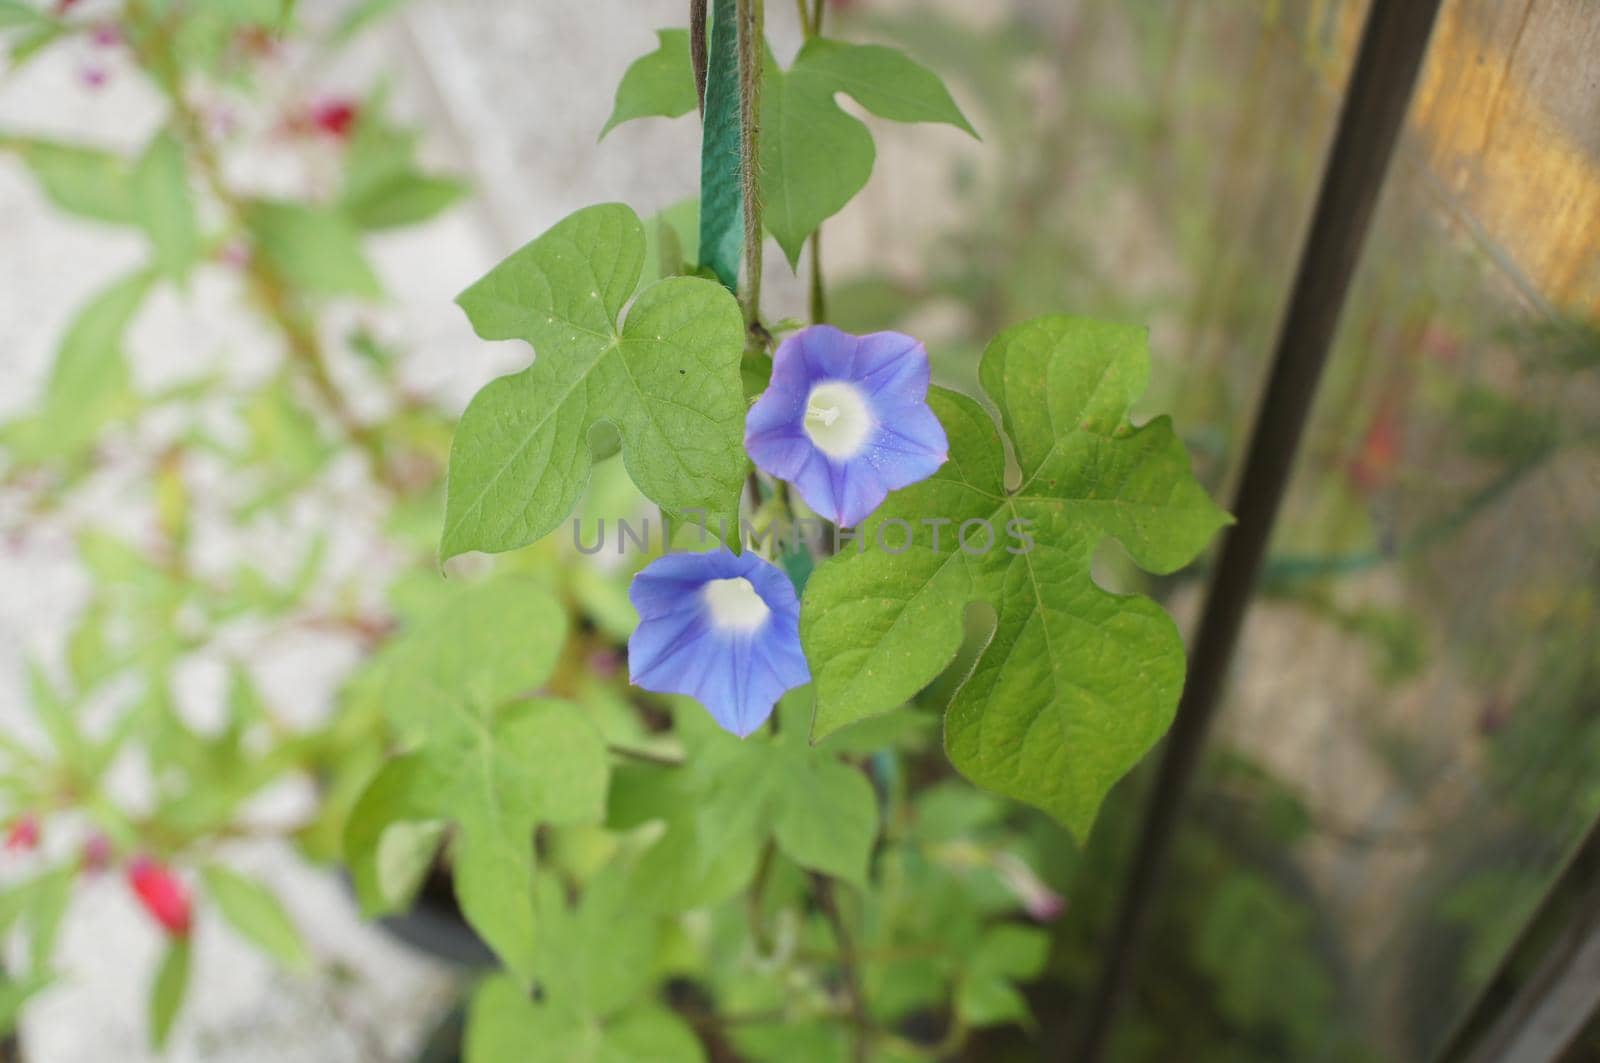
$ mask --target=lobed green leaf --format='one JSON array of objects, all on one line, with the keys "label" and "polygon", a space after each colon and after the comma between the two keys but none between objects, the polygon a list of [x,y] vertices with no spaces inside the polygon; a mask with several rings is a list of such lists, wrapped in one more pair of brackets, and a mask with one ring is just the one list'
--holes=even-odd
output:
[{"label": "lobed green leaf", "polygon": [[696,1034],[673,1012],[659,1005],[643,1004],[602,1023],[581,1012],[530,999],[511,979],[493,976],[479,985],[471,1001],[464,1047],[466,1063],[523,1063],[530,1058],[530,1045],[538,1045],[537,1056],[567,1063],[699,1063],[706,1057]]},{"label": "lobed green leaf", "polygon": [[539,823],[561,825],[601,820],[609,774],[604,741],[590,719],[567,702],[532,696],[554,670],[566,633],[566,612],[543,583],[519,577],[503,577],[479,584],[432,592],[408,631],[386,649],[373,678],[388,716],[410,751],[382,766],[355,804],[345,827],[345,855],[364,911],[389,911],[405,903],[431,858],[444,823],[456,828],[451,853],[456,894],[467,919],[516,974],[529,980],[534,968],[533,831]]},{"label": "lobed green leaf", "polygon": [[[909,523],[913,537],[906,551],[847,549],[812,575],[803,602],[801,633],[818,691],[813,738],[895,707],[920,691],[954,659],[963,639],[964,619],[957,604],[982,601],[995,611],[994,633],[947,709],[944,744],[956,767],[977,783],[1045,809],[1083,837],[1109,787],[1149,749],[1169,725],[1184,678],[1183,645],[1169,617],[1150,599],[1106,592],[1089,575],[1095,549],[1107,536],[1120,542],[1139,565],[1156,573],[1170,572],[1191,560],[1227,519],[1193,478],[1186,453],[1165,417],[1136,428],[1127,422],[1128,408],[1143,389],[1148,369],[1142,330],[1068,317],[1046,317],[1006,330],[986,350],[979,371],[985,390],[999,407],[1020,471],[1019,487],[1007,488],[1004,446],[992,420],[974,401],[936,388],[929,400],[949,436],[951,460],[933,478],[893,495],[860,533],[870,543],[889,521]],[[977,534],[963,546],[958,535],[966,520]],[[884,540],[894,549],[905,534],[896,526]]]},{"label": "lobed green leaf", "polygon": [[769,60],[763,87],[761,162],[766,226],[794,266],[805,240],[827,218],[841,210],[866,184],[875,160],[875,146],[866,125],[840,108],[834,96],[844,92],[877,116],[899,121],[941,122],[974,132],[936,75],[894,49],[815,38],[806,43],[787,72]]},{"label": "lobed green leaf", "polygon": [[617,321],[639,278],[647,247],[642,225],[630,209],[613,203],[578,211],[518,251],[458,298],[481,338],[526,340],[538,354],[530,368],[492,382],[477,394],[462,417],[451,451],[441,555],[445,559],[468,550],[505,551],[536,541],[570,515],[587,483],[592,459],[588,434],[597,424],[610,423],[620,433],[626,470],[641,491],[675,518],[695,509],[733,524],[747,463],[742,446],[745,407],[738,371],[744,336],[742,319],[733,297],[716,283],[679,276],[657,282],[638,294],[623,324]]},{"label": "lobed green leaf", "polygon": [[688,30],[681,29],[662,29],[656,31],[658,49],[634,61],[628,68],[618,86],[613,110],[600,135],[601,139],[618,124],[638,118],[656,116],[674,118],[695,110],[698,104],[691,62]]},{"label": "lobed green leaf", "polygon": [[[839,212],[864,186],[872,171],[876,150],[868,127],[840,107],[834,97],[843,92],[878,117],[904,122],[944,123],[977,135],[937,75],[895,48],[854,44],[818,37],[805,44],[787,71],[768,52],[763,82],[760,160],[765,224],[793,266],[807,237],[827,218]],[[635,62],[625,76],[606,132],[622,121],[649,116],[675,117],[696,109],[695,91],[685,31],[660,30],[661,48]]]}]

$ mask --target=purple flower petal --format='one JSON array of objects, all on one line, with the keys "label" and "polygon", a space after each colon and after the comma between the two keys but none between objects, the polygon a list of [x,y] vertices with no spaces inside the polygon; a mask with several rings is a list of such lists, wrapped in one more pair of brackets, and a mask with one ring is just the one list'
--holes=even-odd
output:
[{"label": "purple flower petal", "polygon": [[739,556],[721,548],[707,553],[670,554],[654,561],[635,577],[628,593],[641,619],[627,647],[631,682],[656,692],[683,694],[700,700],[721,727],[743,738],[765,722],[782,693],[810,681],[810,673],[798,640],[799,601],[786,574],[749,551]]},{"label": "purple flower petal", "polygon": [[814,512],[844,527],[861,523],[892,491],[927,478],[946,461],[948,444],[944,430],[926,403],[930,374],[927,352],[915,338],[892,331],[855,336],[821,324],[802,330],[786,339],[775,353],[770,385],[747,415],[745,446],[751,458],[762,471],[792,483]]}]

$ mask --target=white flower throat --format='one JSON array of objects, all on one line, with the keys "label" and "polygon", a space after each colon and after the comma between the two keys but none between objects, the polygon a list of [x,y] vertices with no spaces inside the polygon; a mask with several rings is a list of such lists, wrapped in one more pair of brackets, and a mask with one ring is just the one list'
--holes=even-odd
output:
[{"label": "white flower throat", "polygon": [[708,581],[702,590],[713,626],[722,631],[753,632],[765,622],[771,611],[749,580],[742,576]]},{"label": "white flower throat", "polygon": [[859,389],[844,381],[830,380],[817,384],[808,395],[804,424],[805,431],[815,446],[830,458],[847,459],[858,453],[867,441],[875,424],[870,408]]}]

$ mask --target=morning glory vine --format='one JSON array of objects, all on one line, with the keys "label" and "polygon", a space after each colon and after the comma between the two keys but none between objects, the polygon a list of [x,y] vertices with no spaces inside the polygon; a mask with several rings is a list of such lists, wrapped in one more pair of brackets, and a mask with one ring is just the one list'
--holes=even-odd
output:
[{"label": "morning glory vine", "polygon": [[[852,335],[827,324],[820,228],[864,186],[875,163],[870,129],[835,102],[844,93],[880,119],[973,128],[937,76],[898,50],[824,37],[820,4],[798,6],[804,46],[785,68],[766,44],[762,0],[691,3],[688,27],[658,30],[656,49],[627,70],[607,130],[630,120],[700,114],[701,190],[697,200],[644,220],[622,203],[585,207],[527,243],[458,299],[483,339],[524,339],[537,355],[526,369],[487,384],[463,414],[451,450],[440,557],[537,545],[595,494],[595,482],[623,477],[671,528],[654,555],[629,557],[627,672],[633,697],[670,721],[665,747],[619,744],[566,697],[555,661],[508,661],[460,689],[412,674],[396,691],[409,748],[372,782],[346,838],[371,908],[387,906],[382,840],[395,824],[463,816],[456,877],[466,915],[508,968],[478,993],[468,1034],[469,1059],[512,1060],[527,1031],[598,1038],[624,1056],[643,1039],[701,1058],[648,995],[584,1000],[554,974],[563,924],[635,910],[668,921],[745,897],[750,946],[781,967],[796,962],[769,919],[788,874],[830,939],[818,1009],[778,1024],[816,1021],[841,1035],[856,1060],[885,1051],[932,1059],[948,1045],[907,1048],[872,995],[885,970],[859,943],[885,932],[882,892],[911,872],[894,855],[892,813],[909,785],[895,775],[897,736],[939,719],[950,764],[981,787],[1042,809],[1083,838],[1106,792],[1159,738],[1171,720],[1184,674],[1183,646],[1171,619],[1145,596],[1105,590],[1089,574],[1096,549],[1114,538],[1141,569],[1163,574],[1189,563],[1228,518],[1202,491],[1168,419],[1129,421],[1150,369],[1143,329],[1063,314],[1014,324],[981,357],[978,397],[935,386],[925,343],[896,331]],[[1027,1017],[1011,985],[1044,962],[1037,937],[979,928],[973,947],[993,953],[955,989],[953,1044],[977,1026]],[[621,838],[600,871],[582,873],[577,910],[517,839],[597,821]],[[762,310],[765,237],[773,237],[793,269],[809,246],[810,327],[769,319]],[[484,641],[547,640],[559,603],[522,588]],[[1061,907],[1025,866],[1010,858],[992,865],[1027,912],[1052,919]],[[761,979],[713,980],[720,1010],[736,1009]],[[496,827],[481,793],[520,793],[512,819]],[[527,758],[461,761],[462,742]],[[480,630],[468,596],[451,628]],[[560,792],[582,764],[582,801]],[[530,688],[542,691],[531,708],[503,702]],[[759,1037],[746,1031],[740,1048],[760,1059]],[[775,533],[811,524],[821,536]]]}]

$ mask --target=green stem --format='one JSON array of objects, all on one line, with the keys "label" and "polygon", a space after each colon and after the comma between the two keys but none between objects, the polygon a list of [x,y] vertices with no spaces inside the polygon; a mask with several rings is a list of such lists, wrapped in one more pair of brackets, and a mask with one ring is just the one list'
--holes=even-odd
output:
[{"label": "green stem", "polygon": [[685,765],[684,757],[657,753],[632,747],[608,743],[607,751],[617,757],[662,767],[676,768]]},{"label": "green stem", "polygon": [[833,880],[825,875],[812,873],[813,894],[831,929],[838,951],[838,959],[854,1032],[852,1055],[855,1063],[866,1063],[870,1055],[871,1022],[861,984],[858,961],[853,939],[845,923],[838,905]]},{"label": "green stem", "polygon": [[809,310],[811,324],[821,324],[827,321],[826,295],[821,264],[821,228],[820,223],[810,239]]},{"label": "green stem", "polygon": [[776,853],[775,843],[770,837],[761,850],[755,874],[747,899],[747,917],[751,935],[758,953],[766,955],[772,951],[772,942],[767,932],[764,914],[765,893],[770,879]]},{"label": "green stem", "polygon": [[762,277],[763,228],[760,180],[760,129],[764,28],[764,0],[738,0],[741,161],[745,267],[743,305],[749,345],[765,348],[766,334],[760,320],[760,304]]}]

